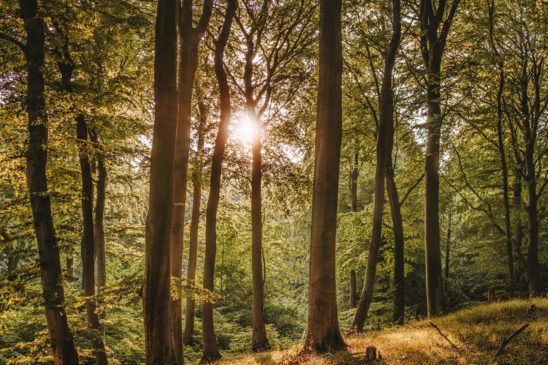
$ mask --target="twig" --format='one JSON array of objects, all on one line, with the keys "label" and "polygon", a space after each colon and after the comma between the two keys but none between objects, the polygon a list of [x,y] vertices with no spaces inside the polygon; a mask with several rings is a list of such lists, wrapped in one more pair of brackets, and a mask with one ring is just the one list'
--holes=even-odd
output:
[{"label": "twig", "polygon": [[445,338],[454,349],[459,350],[459,348],[444,334],[443,333],[434,323],[430,321],[430,325],[435,328],[442,337]]},{"label": "twig", "polygon": [[501,344],[493,358],[494,361],[499,355],[500,355],[511,340],[522,332],[529,326],[529,323],[526,323],[514,332],[508,338],[504,338]]}]

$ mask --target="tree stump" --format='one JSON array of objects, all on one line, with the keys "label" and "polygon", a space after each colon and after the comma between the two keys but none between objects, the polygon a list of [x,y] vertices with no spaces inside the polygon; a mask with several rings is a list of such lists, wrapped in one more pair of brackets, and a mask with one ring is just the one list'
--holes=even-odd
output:
[{"label": "tree stump", "polygon": [[366,348],[366,351],[365,360],[368,361],[376,360],[381,359],[381,355],[374,346],[370,346]]}]

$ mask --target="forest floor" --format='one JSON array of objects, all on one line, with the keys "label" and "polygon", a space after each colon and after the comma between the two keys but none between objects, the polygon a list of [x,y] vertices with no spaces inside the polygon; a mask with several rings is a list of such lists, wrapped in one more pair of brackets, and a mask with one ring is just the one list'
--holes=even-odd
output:
[{"label": "forest floor", "polygon": [[[286,365],[307,364],[313,365],[336,364],[518,364],[548,364],[548,299],[535,299],[533,300],[516,300],[476,306],[430,320],[415,321],[402,326],[395,326],[382,330],[359,335],[353,335],[346,338],[348,349],[334,354],[322,355],[299,355],[300,346],[256,354],[252,353],[225,358],[217,364],[261,364],[265,365],[276,364]],[[530,324],[527,328],[509,342],[500,356],[494,362],[493,358],[504,338],[508,337],[525,324]],[[366,348],[373,345],[381,354],[383,360],[367,361],[365,356]],[[429,323],[434,322],[443,335]]]}]

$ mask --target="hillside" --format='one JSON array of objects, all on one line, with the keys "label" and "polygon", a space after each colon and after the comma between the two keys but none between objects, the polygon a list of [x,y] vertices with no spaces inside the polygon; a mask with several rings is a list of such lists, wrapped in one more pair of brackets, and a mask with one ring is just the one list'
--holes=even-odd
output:
[{"label": "hillside", "polygon": [[528,327],[511,341],[494,363],[503,364],[548,364],[548,299],[535,299],[533,300],[516,300],[487,305],[480,305],[438,318],[432,321],[455,346],[455,348],[431,325],[429,320],[413,321],[401,327],[393,327],[367,334],[350,336],[346,340],[349,346],[348,351],[322,356],[297,356],[299,347],[256,354],[249,354],[224,359],[217,364],[365,364],[365,351],[368,346],[374,346],[381,352],[382,360],[375,362],[381,364],[492,364],[492,360],[504,337],[508,337],[524,324],[529,323]]}]

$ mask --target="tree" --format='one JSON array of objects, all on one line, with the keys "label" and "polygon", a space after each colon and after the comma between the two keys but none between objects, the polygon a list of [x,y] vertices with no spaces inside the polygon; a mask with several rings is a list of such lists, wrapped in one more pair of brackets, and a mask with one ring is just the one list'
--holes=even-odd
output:
[{"label": "tree", "polygon": [[[215,42],[214,67],[219,88],[220,100],[220,120],[213,152],[210,182],[210,188],[206,213],[206,244],[204,264],[204,275],[203,286],[205,290],[213,291],[217,235],[216,228],[218,203],[220,194],[222,166],[228,134],[228,124],[230,120],[231,110],[230,90],[224,65],[224,53],[230,33],[233,19],[237,6],[237,0],[228,0],[228,4],[219,36]],[[213,302],[204,301],[202,310],[203,362],[207,362],[220,358],[214,327],[213,316]]]},{"label": "tree", "polygon": [[[81,189],[82,203],[82,223],[83,229],[81,243],[82,277],[82,285],[86,299],[86,312],[88,321],[94,332],[92,341],[96,363],[100,365],[108,363],[97,308],[95,293],[95,258],[97,257],[104,263],[104,248],[101,256],[97,256],[96,249],[95,229],[93,215],[93,184],[88,141],[88,128],[85,117],[81,112],[76,111],[76,135],[78,147],[80,169],[82,185]],[[63,25],[54,21],[54,25],[61,40],[61,47],[54,50],[58,57],[58,65],[61,75],[61,83],[63,91],[68,97],[72,97],[73,89],[72,81],[75,65],[70,53],[68,27],[66,21],[68,6],[64,15],[65,21]],[[98,198],[104,195],[104,188],[98,194]]]},{"label": "tree", "polygon": [[[184,219],[187,189],[187,176],[190,145],[191,113],[191,104],[195,73],[198,66],[198,47],[203,35],[207,28],[212,11],[213,1],[209,0],[204,1],[201,15],[197,25],[193,27],[193,19],[192,0],[183,0],[179,12],[179,29],[180,47],[179,51],[178,98],[177,126],[173,172],[174,178],[174,193],[173,224],[171,237],[170,258],[170,275],[175,278],[181,278],[182,272],[182,266]],[[170,323],[171,329],[170,344],[177,363],[183,363],[182,303],[180,296],[172,299],[170,306]]]},{"label": "tree", "polygon": [[420,29],[420,45],[426,76],[427,98],[427,137],[425,163],[425,254],[426,270],[427,305],[429,316],[436,316],[441,312],[443,302],[439,219],[439,171],[441,130],[443,119],[441,108],[441,65],[448,34],[460,0],[453,0],[447,15],[444,17],[447,5],[445,0],[436,1],[426,0],[421,0],[419,13]]},{"label": "tree", "polygon": [[[393,21],[392,37],[386,53],[383,78],[379,99],[379,127],[377,131],[375,183],[374,188],[375,200],[373,214],[373,223],[364,283],[357,309],[351,327],[352,331],[361,332],[371,303],[375,280],[378,250],[381,239],[384,202],[384,182],[387,169],[392,167],[391,161],[392,147],[393,142],[394,106],[392,84],[392,74],[401,36],[400,0],[394,0],[392,5]],[[401,234],[398,238],[403,237],[403,229]]]},{"label": "tree", "polygon": [[19,0],[19,6],[27,37],[27,44],[16,43],[24,50],[26,61],[27,76],[26,107],[28,118],[29,143],[26,155],[27,162],[26,175],[32,209],[33,220],[40,259],[40,273],[49,335],[55,364],[78,364],[79,360],[69,326],[65,309],[65,298],[61,275],[61,269],[58,243],[53,223],[46,173],[48,132],[45,108],[43,66],[44,68],[45,25],[36,0]]},{"label": "tree", "polygon": [[[189,285],[194,285],[195,279],[197,259],[198,239],[198,235],[201,211],[202,187],[202,176],[203,160],[206,126],[209,111],[203,99],[199,99],[198,104],[199,114],[197,132],[198,137],[196,154],[192,177],[193,190],[192,213],[190,229],[189,250],[189,254],[187,274],[187,281]],[[186,303],[185,326],[183,337],[184,345],[191,344],[194,331],[194,323],[195,301],[193,297],[187,297]]]},{"label": "tree", "polygon": [[342,134],[342,94],[341,89],[342,67],[341,18],[341,0],[320,0],[319,41],[319,78],[317,104],[314,180],[313,186],[311,231],[307,334],[304,347],[306,351],[335,351],[346,347],[340,332],[337,314],[335,266],[336,220],[341,140]]},{"label": "tree", "polygon": [[177,89],[176,80],[177,40],[176,23],[178,7],[176,0],[160,0],[157,7],[154,73],[154,124],[150,168],[150,188],[149,205],[146,223],[145,252],[145,278],[143,290],[143,310],[144,316],[146,361],[147,365],[170,363],[176,361],[176,355],[170,352],[170,302],[170,240],[173,199],[173,169],[175,138],[177,127]]}]

